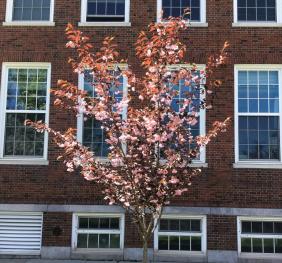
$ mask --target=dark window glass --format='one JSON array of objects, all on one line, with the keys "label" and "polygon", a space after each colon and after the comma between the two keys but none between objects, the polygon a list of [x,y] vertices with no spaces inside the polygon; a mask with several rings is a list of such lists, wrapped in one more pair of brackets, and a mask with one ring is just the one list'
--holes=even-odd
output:
[{"label": "dark window glass", "polygon": [[180,231],[191,231],[190,222],[192,221],[188,220],[180,220]]},{"label": "dark window glass", "polygon": [[274,240],[272,239],[265,239],[263,240],[264,246],[264,253],[274,253]]},{"label": "dark window glass", "polygon": [[191,239],[191,251],[201,251],[201,237],[196,237],[192,236]]},{"label": "dark window glass", "polygon": [[201,223],[200,225],[201,221],[199,220],[191,220],[191,231],[200,232],[201,230]]},{"label": "dark window glass", "polygon": [[86,234],[78,234],[77,247],[80,248],[87,248],[87,241],[88,235]]},{"label": "dark window glass", "polygon": [[99,227],[99,218],[89,218],[89,228],[92,229],[98,229]]},{"label": "dark window glass", "polygon": [[274,227],[274,226],[273,222],[263,222],[263,233],[273,233]]},{"label": "dark window glass", "polygon": [[276,21],[276,7],[275,0],[267,1],[269,0],[238,0],[237,7],[238,17],[237,17],[239,22],[242,21],[267,21],[271,22]]},{"label": "dark window glass", "polygon": [[252,252],[252,242],[251,238],[241,238],[241,251],[244,252]]},{"label": "dark window glass", "polygon": [[160,229],[161,231],[165,231],[169,230],[169,220],[163,219],[161,219],[160,222]]},{"label": "dark window glass", "polygon": [[180,221],[178,220],[169,220],[169,230],[174,231],[179,231]]},{"label": "dark window glass", "polygon": [[163,18],[165,19],[171,16],[175,17],[179,17],[184,15],[184,10],[188,8],[189,8],[189,14],[187,14],[184,18],[188,19],[192,21],[199,22],[201,18],[200,15],[200,0],[180,0],[174,1],[162,0]]},{"label": "dark window glass", "polygon": [[99,237],[99,248],[109,248],[109,234],[100,234]]},{"label": "dark window glass", "polygon": [[98,234],[89,234],[89,235],[88,239],[89,237],[88,244],[88,248],[98,248]]},{"label": "dark window glass", "polygon": [[274,232],[277,234],[282,234],[282,222],[274,222]]},{"label": "dark window glass", "polygon": [[110,219],[108,218],[100,218],[100,228],[103,229],[109,229]]},{"label": "dark window glass", "polygon": [[110,221],[110,228],[113,229],[119,229],[119,218],[111,218]]},{"label": "dark window glass", "polygon": [[264,241],[260,238],[254,238],[252,239],[253,247],[253,252],[256,253],[262,253],[263,251],[262,241]]},{"label": "dark window glass", "polygon": [[120,235],[118,234],[111,234],[110,237],[110,248],[120,248]]},{"label": "dark window glass", "polygon": [[89,22],[124,22],[125,20],[125,0],[88,0],[87,5],[87,14],[86,21]]},{"label": "dark window glass", "polygon": [[179,250],[179,236],[170,236],[169,239],[169,249],[172,250]]},{"label": "dark window glass", "polygon": [[262,233],[262,222],[252,222],[252,233]]},{"label": "dark window glass", "polygon": [[159,236],[159,242],[158,246],[159,250],[168,250],[168,236]]},{"label": "dark window glass", "polygon": [[245,221],[243,221],[242,224],[242,233],[251,233],[251,222]]},{"label": "dark window glass", "polygon": [[79,218],[79,228],[83,229],[87,229],[89,227],[88,224],[88,218]]},{"label": "dark window glass", "polygon": [[282,253],[282,239],[275,239],[275,253]]},{"label": "dark window glass", "polygon": [[186,251],[190,251],[190,237],[188,236],[183,236],[181,237],[180,238],[180,250]]}]

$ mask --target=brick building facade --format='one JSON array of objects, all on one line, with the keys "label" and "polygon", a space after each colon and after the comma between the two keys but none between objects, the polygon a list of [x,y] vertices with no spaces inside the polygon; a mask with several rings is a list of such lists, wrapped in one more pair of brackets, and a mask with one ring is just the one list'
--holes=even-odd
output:
[{"label": "brick building facade", "polygon": [[[208,56],[220,50],[226,40],[231,44],[229,64],[222,70],[219,76],[223,81],[223,86],[217,90],[212,109],[206,112],[206,124],[207,128],[216,120],[222,120],[229,116],[234,121],[226,134],[221,135],[207,147],[204,162],[197,164],[203,168],[203,175],[196,179],[186,195],[176,200],[166,209],[162,223],[152,238],[150,256],[156,260],[190,262],[267,262],[282,262],[282,217],[281,138],[282,45],[282,2],[278,0],[192,0],[188,1],[130,0],[93,1],[89,0],[1,0],[0,5],[0,64],[2,68],[0,110],[1,129],[0,140],[0,257],[23,256],[50,258],[137,259],[141,257],[141,244],[136,237],[136,230],[121,208],[106,205],[96,186],[86,181],[77,173],[68,174],[64,165],[57,158],[60,150],[45,136],[28,138],[28,134],[17,121],[24,114],[49,119],[49,124],[57,130],[78,124],[76,118],[53,107],[53,97],[48,98],[48,88],[56,86],[57,79],[66,79],[77,83],[78,79],[66,62],[71,53],[65,47],[66,38],[63,33],[68,21],[93,38],[94,44],[99,44],[105,36],[115,36],[123,57],[138,71],[138,62],[135,56],[134,44],[138,32],[157,19],[158,10],[164,9],[166,15],[175,15],[187,4],[191,6],[191,27],[182,35],[183,41],[188,44],[188,59],[198,64],[205,64]],[[35,84],[36,94],[29,95],[29,86]]]}]

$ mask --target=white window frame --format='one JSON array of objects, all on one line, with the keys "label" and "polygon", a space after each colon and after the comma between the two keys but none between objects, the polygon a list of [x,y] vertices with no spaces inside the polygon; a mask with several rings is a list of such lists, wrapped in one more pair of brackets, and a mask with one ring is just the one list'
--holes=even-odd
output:
[{"label": "white window frame", "polygon": [[[200,0],[200,22],[195,22],[191,21],[189,22],[189,26],[196,27],[207,27],[208,25],[207,21],[206,20],[206,4],[207,0]],[[162,0],[157,0],[157,22],[159,22],[161,21],[162,11]]]},{"label": "white window frame", "polygon": [[242,216],[238,216],[237,219],[237,238],[238,252],[238,256],[242,258],[258,258],[256,259],[265,258],[281,258],[281,253],[277,254],[273,253],[259,253],[245,252],[241,252],[241,237],[260,238],[278,238],[282,239],[282,234],[278,235],[264,234],[251,234],[253,233],[247,234],[242,234],[241,226],[241,222],[244,221],[260,221],[258,222],[265,221],[271,221],[282,222],[282,218],[280,217],[254,217]]},{"label": "white window frame", "polygon": [[80,26],[93,26],[98,27],[102,26],[103,27],[109,26],[113,27],[118,26],[131,26],[130,19],[130,0],[125,0],[125,21],[121,22],[112,22],[108,21],[104,22],[89,22],[85,19],[87,19],[87,6],[88,0],[81,0],[81,21],[77,24]]},{"label": "white window frame", "polygon": [[[192,168],[193,166],[197,167],[198,166],[207,167],[206,160],[206,147],[201,147],[200,150],[200,158],[197,160],[193,160],[192,165],[191,163]],[[200,134],[198,134],[203,136],[206,135],[206,109],[202,109],[201,107],[200,112],[200,123],[199,121],[200,129]],[[169,66],[169,70],[178,70],[182,68],[192,69],[191,65],[183,64],[175,64],[177,65],[173,65]],[[197,65],[198,70],[205,70],[206,66],[201,64],[199,65]],[[205,98],[205,94],[201,94],[199,98],[203,99]]]},{"label": "white window frame", "polygon": [[12,250],[8,251],[8,250],[3,251],[2,252],[0,248],[0,255],[8,255],[6,254],[13,255],[22,255],[26,256],[33,255],[40,255],[41,253],[42,245],[43,231],[44,217],[42,212],[15,212],[5,211],[1,211],[0,214],[2,216],[8,215],[8,217],[12,217],[13,215],[16,219],[18,215],[19,216],[33,216],[31,215],[37,216],[41,216],[41,231],[40,229],[41,234],[40,245],[40,249],[39,251],[35,250],[29,250],[31,251],[23,250],[16,251]]},{"label": "white window frame", "polygon": [[[77,118],[77,138],[78,142],[83,143],[83,133],[84,123],[84,119],[82,114],[79,114]],[[127,79],[125,75],[123,75],[124,80],[123,83],[123,98],[126,98],[128,93],[128,83]],[[82,73],[83,74],[79,74],[78,81],[78,85],[79,89],[84,90],[84,74]],[[117,66],[122,70],[127,70],[128,66],[127,64],[118,64]],[[122,118],[125,119],[126,119],[127,115],[127,108],[125,108],[123,109]],[[101,157],[97,156],[96,158],[101,161],[104,162],[108,161],[108,158],[104,157]],[[124,151],[126,150],[126,145],[123,145]]]},{"label": "white window frame", "polygon": [[[73,251],[82,252],[96,251],[97,252],[119,252],[123,251],[124,247],[124,242],[125,220],[125,215],[122,213],[75,213],[73,214],[72,223],[72,246],[71,246]],[[77,238],[79,233],[100,233],[102,234],[106,232],[107,233],[120,234],[120,248],[106,248],[108,249],[100,248],[77,248]],[[83,230],[78,230],[79,218],[79,217],[100,218],[119,218],[119,220],[120,230],[111,230],[111,229],[104,231],[106,230],[91,230],[87,229]]]},{"label": "white window frame", "polygon": [[276,0],[276,14],[277,20],[276,22],[258,21],[259,22],[253,21],[249,21],[251,22],[245,21],[238,21],[238,13],[237,6],[238,0],[233,0],[233,21],[232,26],[235,27],[282,27],[282,12],[281,14],[282,6],[282,1],[280,0]]},{"label": "white window frame", "polygon": [[[0,122],[2,126],[0,130],[0,164],[37,165],[48,165],[48,134],[49,133],[45,132],[44,137],[44,148],[43,157],[38,157],[38,158],[30,156],[12,157],[5,157],[4,154],[5,132],[6,110],[7,96],[8,70],[11,68],[34,69],[47,69],[48,73],[47,78],[46,105],[46,110],[38,111],[40,113],[45,113],[45,123],[48,124],[49,122],[50,97],[51,75],[51,63],[47,63],[27,62],[26,63],[20,62],[4,62],[2,65],[2,79],[1,84],[2,86],[0,96],[1,94],[0,103]],[[12,110],[16,113],[21,113],[23,110]]]},{"label": "white window frame", "polygon": [[42,20],[36,21],[37,20],[31,21],[14,21],[12,15],[13,17],[13,6],[14,0],[7,0],[6,5],[6,15],[5,22],[3,22],[3,26],[55,26],[55,23],[53,22],[54,16],[54,1],[56,0],[51,0],[50,3],[50,17],[49,21],[40,21]]},{"label": "white window frame", "polygon": [[206,255],[207,251],[207,217],[204,215],[199,216],[195,215],[176,214],[166,214],[162,215],[161,219],[173,219],[177,220],[186,219],[192,219],[201,220],[201,227],[202,231],[201,234],[197,233],[191,235],[190,233],[182,232],[173,232],[167,231],[166,235],[171,236],[201,236],[201,245],[202,251],[184,251],[178,250],[180,251],[168,250],[159,250],[158,248],[159,236],[159,224],[156,220],[155,222],[156,226],[154,232],[154,252],[160,255],[174,255],[195,256],[202,256]]},{"label": "white window frame", "polygon": [[[234,145],[235,153],[235,162],[233,165],[234,168],[250,168],[281,169],[282,167],[282,64],[256,64],[258,65],[252,64],[238,64],[234,66],[234,115],[234,139],[235,147]],[[267,114],[260,113],[256,113],[253,115],[258,116],[256,115],[264,116],[275,115],[279,116],[280,120],[280,160],[275,161],[267,160],[239,160],[239,130],[238,132],[239,125],[238,121],[239,117],[238,106],[238,72],[241,70],[252,70],[256,71],[265,70],[275,70],[279,72],[278,76],[279,78],[279,113],[265,113]],[[246,113],[246,116],[251,116],[253,113]],[[240,113],[241,117],[243,115]]]}]

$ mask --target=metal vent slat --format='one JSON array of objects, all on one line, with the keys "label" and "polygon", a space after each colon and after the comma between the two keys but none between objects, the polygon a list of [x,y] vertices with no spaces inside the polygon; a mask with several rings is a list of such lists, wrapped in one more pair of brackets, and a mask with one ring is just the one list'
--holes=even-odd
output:
[{"label": "metal vent slat", "polygon": [[0,213],[0,254],[27,254],[40,254],[41,245],[42,229],[42,213],[6,213]]}]

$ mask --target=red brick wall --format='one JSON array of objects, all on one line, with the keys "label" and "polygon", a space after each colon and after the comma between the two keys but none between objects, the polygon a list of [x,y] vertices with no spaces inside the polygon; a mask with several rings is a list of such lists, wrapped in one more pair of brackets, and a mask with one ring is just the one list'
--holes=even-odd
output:
[{"label": "red brick wall", "polygon": [[[232,28],[233,12],[233,0],[207,0],[207,16],[208,28],[190,28],[183,36],[183,40],[188,46],[188,53],[187,60],[198,63],[205,63],[208,56],[221,48],[225,40],[230,41],[230,64],[223,69],[220,75],[224,82],[223,86],[215,93],[214,108],[207,113],[207,122],[209,126],[214,120],[222,120],[228,116],[234,117],[234,82],[233,72],[234,64],[243,64],[254,63],[269,64],[282,63],[282,33],[281,28]],[[279,208],[282,200],[281,193],[282,185],[281,170],[232,169],[232,165],[234,161],[234,138],[233,125],[231,125],[227,133],[222,135],[209,145],[207,151],[207,160],[209,168],[203,170],[203,176],[196,179],[187,195],[175,201],[175,205],[204,206],[247,207]],[[55,160],[60,151],[49,143],[49,166],[22,166],[0,165],[0,197],[1,203],[31,203],[86,204],[102,204],[103,200],[94,184],[86,181],[77,173],[69,174],[62,163]],[[0,63],[5,62],[39,61],[52,63],[52,86],[56,86],[56,82],[59,78],[77,81],[77,77],[73,74],[66,62],[68,57],[72,53],[64,48],[66,40],[63,33],[67,22],[73,22],[76,26],[80,18],[80,0],[55,0],[55,27],[18,27],[2,26],[5,16],[5,0],[0,3]],[[156,18],[156,0],[131,0],[131,17],[132,27],[109,27],[99,28],[89,27],[81,28],[84,32],[92,36],[95,43],[99,43],[104,36],[114,35],[125,58],[138,70],[133,46],[137,33]],[[75,125],[75,119],[70,117],[68,113],[58,111],[52,107],[50,114],[50,125],[57,129],[63,129],[71,124]]]}]

